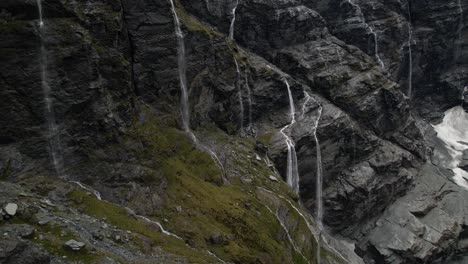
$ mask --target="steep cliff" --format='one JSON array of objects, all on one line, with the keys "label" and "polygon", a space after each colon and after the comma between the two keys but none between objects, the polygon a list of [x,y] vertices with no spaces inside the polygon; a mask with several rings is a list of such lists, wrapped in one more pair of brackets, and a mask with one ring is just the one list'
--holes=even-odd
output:
[{"label": "steep cliff", "polygon": [[[0,167],[3,201],[20,205],[17,215],[4,214],[1,226],[8,235],[0,259],[3,263],[58,263],[79,260],[89,263],[347,263],[443,263],[468,253],[464,247],[467,191],[453,180],[453,173],[440,161],[449,152],[428,122],[440,123],[446,110],[461,103],[460,98],[468,80],[466,72],[465,0],[437,1],[280,0],[229,0],[129,1],[8,0],[0,3],[1,110]],[[85,249],[74,252],[61,247],[70,238],[85,242]],[[297,194],[286,184],[296,171],[300,181]],[[35,229],[34,235],[22,236],[23,227]],[[181,112],[181,103],[190,107],[186,117]],[[184,86],[188,89],[188,103],[183,100]],[[180,20],[181,34],[177,34],[176,21]],[[183,122],[188,116],[189,126]]]}]

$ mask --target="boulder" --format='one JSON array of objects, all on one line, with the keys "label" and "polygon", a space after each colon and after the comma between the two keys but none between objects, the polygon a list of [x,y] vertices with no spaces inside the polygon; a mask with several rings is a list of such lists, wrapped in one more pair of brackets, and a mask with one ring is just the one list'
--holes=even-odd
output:
[{"label": "boulder", "polygon": [[85,244],[81,242],[77,241],[73,239],[72,239],[65,242],[64,247],[65,248],[74,251],[78,251],[85,247]]},{"label": "boulder", "polygon": [[8,203],[4,208],[5,211],[7,215],[12,216],[16,215],[18,207],[18,205],[14,203]]}]

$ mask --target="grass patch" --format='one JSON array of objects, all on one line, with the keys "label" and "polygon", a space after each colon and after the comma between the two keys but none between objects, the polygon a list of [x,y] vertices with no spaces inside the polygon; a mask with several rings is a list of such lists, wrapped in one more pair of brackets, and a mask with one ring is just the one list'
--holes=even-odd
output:
[{"label": "grass patch", "polygon": [[100,218],[106,218],[106,222],[125,230],[129,230],[136,233],[143,235],[153,240],[156,245],[160,246],[169,253],[185,257],[192,263],[205,263],[212,258],[194,250],[186,246],[185,242],[173,237],[162,234],[158,228],[148,222],[141,220],[129,215],[129,213],[125,209],[114,204],[98,200],[93,197],[89,196],[84,192],[79,190],[75,190],[69,194],[69,198],[73,200],[77,206],[87,214]]},{"label": "grass patch", "polygon": [[180,20],[186,27],[189,31],[202,33],[211,39],[215,37],[223,37],[223,35],[222,34],[207,26],[202,23],[197,19],[188,13],[180,2],[179,0],[175,0],[175,6],[177,14]]}]

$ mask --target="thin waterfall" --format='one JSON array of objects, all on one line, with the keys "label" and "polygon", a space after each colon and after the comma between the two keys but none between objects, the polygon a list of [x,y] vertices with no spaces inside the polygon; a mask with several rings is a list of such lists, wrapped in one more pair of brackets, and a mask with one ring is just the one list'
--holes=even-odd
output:
[{"label": "thin waterfall", "polygon": [[278,209],[277,208],[276,213],[266,205],[265,204],[265,208],[272,214],[275,215],[276,218],[282,228],[285,232],[290,243],[295,251],[299,254],[309,263],[310,263],[306,257],[303,254],[300,249],[295,242],[289,232],[289,231],[284,223],[280,217],[278,213]]},{"label": "thin waterfall", "polygon": [[362,10],[358,4],[354,3],[354,1],[352,0],[345,0],[351,5],[356,8],[358,15],[360,18],[362,22],[371,35],[373,35],[375,45],[374,46],[374,50],[376,59],[382,69],[385,69],[385,65],[380,56],[379,53],[378,36],[374,29],[367,23],[363,13]]},{"label": "thin waterfall", "polygon": [[[265,187],[257,187],[260,189],[264,191],[274,195],[280,198],[289,204],[298,214],[304,221],[309,230],[311,235],[314,237],[316,242],[318,243],[320,239],[320,234],[325,232],[323,231],[317,232],[311,223],[312,221],[310,216],[308,217],[301,212],[290,200],[283,196],[274,192],[264,188]],[[347,260],[344,256],[333,247],[324,239],[323,242],[328,246],[326,247],[334,252],[334,253],[345,261]]]},{"label": "thin waterfall", "polygon": [[350,120],[351,124],[351,129],[352,131],[351,138],[352,136],[351,141],[353,148],[353,152],[352,161],[353,165],[356,160],[356,152],[357,148],[356,141],[356,136],[354,124]]},{"label": "thin waterfall", "polygon": [[458,56],[459,51],[460,53],[460,49],[462,38],[462,31],[464,27],[464,11],[461,2],[461,0],[457,0],[457,4],[459,11],[459,21],[457,31],[457,40],[455,50],[455,56]]},{"label": "thin waterfall", "polygon": [[82,182],[74,181],[70,181],[70,182],[75,184],[79,186],[81,188],[93,194],[96,198],[97,199],[101,201],[102,199],[101,193],[96,190],[92,188],[91,187],[81,183]]},{"label": "thin waterfall", "polygon": [[173,0],[169,0],[171,5],[171,9],[173,14],[174,20],[175,31],[177,39],[178,49],[177,48],[178,64],[178,69],[179,77],[181,92],[181,107],[182,123],[184,131],[188,133],[193,139],[194,136],[190,128],[190,122],[189,103],[187,85],[186,72],[185,49],[184,36],[181,29],[180,21],[177,14]]},{"label": "thin waterfall", "polygon": [[38,9],[39,17],[39,26],[41,29],[44,25],[43,19],[42,6],[42,0],[36,0]]},{"label": "thin waterfall", "polygon": [[221,161],[214,151],[203,145],[199,142],[195,135],[190,128],[190,120],[189,103],[187,85],[186,70],[185,49],[184,36],[182,32],[181,27],[180,21],[177,14],[173,0],[169,0],[174,19],[175,33],[176,33],[178,48],[177,52],[178,58],[178,70],[180,83],[181,93],[181,107],[182,123],[184,131],[185,131],[194,143],[197,146],[210,154],[210,155],[215,162],[224,173],[224,167]]},{"label": "thin waterfall", "polygon": [[316,118],[312,132],[316,146],[316,220],[319,231],[318,239],[317,252],[317,263],[320,264],[321,260],[320,254],[320,250],[321,246],[320,245],[321,241],[320,239],[323,228],[323,202],[322,198],[323,186],[323,178],[322,161],[320,145],[317,135],[318,126],[322,116],[323,107],[317,100],[311,97],[308,93],[304,92],[306,96],[306,100],[303,106],[303,116],[305,112],[305,107],[308,102],[312,100],[319,105],[318,112],[318,117]]},{"label": "thin waterfall", "polygon": [[299,178],[298,169],[297,158],[294,141],[285,131],[291,128],[296,123],[295,114],[295,109],[293,97],[291,91],[289,84],[285,78],[284,82],[287,88],[288,95],[289,101],[289,106],[291,122],[280,130],[281,133],[285,139],[285,141],[288,150],[287,155],[287,169],[286,174],[287,178],[287,184],[292,188],[295,193],[299,194]]},{"label": "thin waterfall", "polygon": [[240,109],[240,129],[242,135],[244,132],[244,108],[242,91],[241,84],[241,75],[239,66],[237,61],[235,57],[234,60],[236,68],[236,85],[238,92],[238,97]]},{"label": "thin waterfall", "polygon": [[408,0],[407,4],[408,18],[407,26],[408,24],[408,53],[409,59],[408,86],[408,92],[407,96],[411,99],[412,95],[412,88],[413,68],[412,47],[413,31],[411,23],[412,19],[410,5]]},{"label": "thin waterfall", "polygon": [[252,107],[253,103],[252,102],[252,94],[251,89],[249,83],[247,69],[245,72],[245,84],[247,92],[248,106],[249,111],[248,120],[248,127],[250,131],[253,129],[252,126],[252,115],[253,117]]},{"label": "thin waterfall", "polygon": [[[175,234],[168,231],[164,229],[162,225],[158,222],[150,219],[144,216],[138,215],[135,214],[136,217],[141,219],[149,223],[154,224],[159,227],[162,233],[168,236],[171,236],[177,239],[184,241],[184,239],[180,237]],[[126,209],[133,212],[130,208],[126,207]]]},{"label": "thin waterfall", "polygon": [[208,13],[211,13],[211,7],[210,0],[205,0],[205,2]]},{"label": "thin waterfall", "polygon": [[316,185],[317,190],[316,194],[317,204],[317,222],[320,229],[324,228],[323,227],[322,221],[323,217],[323,210],[322,191],[323,183],[322,166],[322,162],[320,144],[317,136],[317,132],[322,113],[323,109],[322,106],[319,106],[319,115],[316,120],[313,130],[314,139],[316,143],[316,151],[317,183],[317,187]]},{"label": "thin waterfall", "polygon": [[37,0],[37,4],[39,16],[40,46],[40,62],[41,84],[45,106],[45,116],[47,124],[47,137],[49,145],[49,153],[51,157],[55,171],[58,177],[64,177],[63,157],[58,126],[57,127],[52,95],[52,91],[47,78],[47,71],[48,63],[47,52],[44,41],[45,27],[43,19],[42,4],[42,0]]},{"label": "thin waterfall", "polygon": [[312,100],[319,105],[318,112],[319,112],[318,116],[315,121],[312,131],[316,145],[316,165],[317,169],[316,174],[317,177],[316,182],[316,196],[317,206],[316,204],[317,210],[317,225],[321,231],[323,227],[322,223],[323,215],[322,188],[323,186],[322,163],[320,145],[317,135],[317,132],[320,120],[322,116],[323,107],[319,103],[317,100],[312,97],[304,90],[305,100],[302,106],[302,110],[301,119],[304,118],[307,104]]},{"label": "thin waterfall", "polygon": [[227,263],[221,259],[215,254],[212,252],[208,250],[207,249],[207,253],[221,263],[224,263],[222,264]]},{"label": "thin waterfall", "polygon": [[239,2],[240,1],[236,0],[235,6],[233,7],[232,12],[232,17],[230,25],[229,34],[229,39],[234,40],[234,32],[236,16],[236,10],[238,6]]}]

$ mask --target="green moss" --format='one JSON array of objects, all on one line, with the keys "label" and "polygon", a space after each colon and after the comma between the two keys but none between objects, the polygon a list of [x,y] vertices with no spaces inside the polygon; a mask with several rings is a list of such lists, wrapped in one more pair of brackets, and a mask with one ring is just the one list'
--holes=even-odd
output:
[{"label": "green moss", "polygon": [[[234,186],[225,186],[219,187],[202,180],[190,171],[173,170],[172,167],[166,167],[165,172],[169,180],[168,193],[175,197],[168,204],[169,209],[165,210],[162,216],[169,219],[171,229],[178,229],[180,234],[186,234],[189,241],[201,248],[208,246],[206,242],[215,231],[232,238],[222,247],[217,246],[210,249],[223,259],[242,263],[255,263],[259,253],[263,252],[270,256],[274,256],[274,263],[285,261],[285,245],[281,242],[276,240],[276,235],[280,231],[280,227],[273,216],[260,204]],[[182,214],[170,209],[180,205],[183,209]],[[245,208],[248,203],[253,209]]]},{"label": "green moss", "polygon": [[222,178],[222,173],[215,163],[210,155],[198,149],[191,141],[186,134],[172,127],[168,127],[156,118],[150,116],[148,121],[144,123],[135,123],[129,134],[136,139],[141,140],[146,146],[142,152],[135,153],[142,161],[150,157],[154,157],[156,162],[163,168],[168,168],[177,171],[189,171],[207,181],[214,182],[219,182]]},{"label": "green moss", "polygon": [[[65,248],[63,246],[65,242],[71,239],[80,240],[78,235],[68,228],[51,223],[44,225],[38,225],[36,221],[32,219],[23,217],[19,215],[8,222],[12,224],[27,224],[33,226],[35,230],[34,236],[29,240],[41,246],[51,254],[61,258],[65,256],[68,261],[80,261],[80,263],[90,264],[97,263],[108,255],[109,253],[97,251],[91,252],[89,245],[88,245],[79,251],[72,251]],[[6,224],[4,221],[2,224]]]},{"label": "green moss", "polygon": [[275,134],[275,131],[267,131],[260,135],[259,134],[258,140],[262,143],[266,145],[270,145],[272,139]]},{"label": "green moss", "polygon": [[186,26],[189,31],[202,33],[211,39],[215,37],[221,37],[224,36],[220,33],[211,28],[210,28],[202,23],[197,19],[189,14],[188,14],[179,0],[175,0],[176,10],[178,16],[181,22]]},{"label": "green moss", "polygon": [[114,204],[98,200],[93,197],[89,196],[84,192],[79,190],[75,190],[69,194],[69,198],[75,201],[76,206],[82,210],[87,214],[100,218],[106,218],[107,222],[122,229],[131,231],[145,236],[153,240],[156,245],[160,246],[166,251],[186,258],[193,263],[203,263],[212,258],[194,250],[188,247],[185,242],[171,236],[164,235],[157,229],[149,223],[140,219],[130,216],[127,210]]}]

